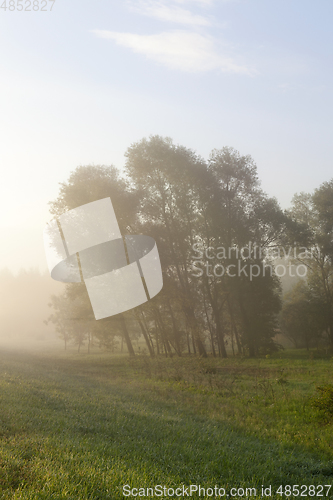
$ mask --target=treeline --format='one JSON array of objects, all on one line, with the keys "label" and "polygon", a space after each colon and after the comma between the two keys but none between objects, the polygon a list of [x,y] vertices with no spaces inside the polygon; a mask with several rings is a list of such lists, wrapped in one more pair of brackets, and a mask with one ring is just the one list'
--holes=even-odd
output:
[{"label": "treeline", "polygon": [[333,347],[333,180],[322,184],[313,194],[302,193],[294,196],[292,209],[287,214],[295,224],[295,239],[302,248],[294,262],[303,265],[307,270],[306,279],[300,280],[285,296],[280,320],[282,332],[294,343],[295,347]]},{"label": "treeline", "polygon": [[[149,354],[180,355],[187,352],[206,356],[208,350],[215,356],[227,357],[228,353],[255,356],[279,349],[273,339],[279,329],[278,321],[282,303],[280,282],[275,273],[270,249],[296,242],[313,250],[321,245],[319,234],[324,228],[313,215],[306,220],[297,197],[292,213],[283,212],[275,199],[269,198],[261,189],[255,164],[250,156],[242,156],[230,147],[213,151],[206,162],[192,151],[157,135],[130,146],[126,153],[125,178],[112,166],[80,166],[72,173],[67,182],[61,184],[59,197],[51,204],[51,214],[58,216],[66,211],[102,198],[111,197],[122,234],[143,234],[151,236],[156,240],[162,265],[164,286],[161,292],[150,301],[128,312],[96,321],[83,283],[67,285],[65,294],[52,297],[53,312],[49,319],[65,342],[72,340],[78,345],[97,343],[102,347],[113,349],[119,337],[126,343],[129,353],[134,355],[132,339],[141,335],[145,340]],[[328,314],[326,323],[322,322],[321,327],[333,345],[333,325]],[[332,296],[325,295],[325,303],[332,313]],[[325,266],[332,265],[332,253],[326,253]],[[283,313],[283,327],[289,331],[288,317]],[[310,224],[316,226],[317,236],[311,233]],[[324,283],[332,289],[331,275]],[[332,184],[330,184],[331,194],[330,202],[332,207]],[[330,232],[332,236],[332,212]]]}]

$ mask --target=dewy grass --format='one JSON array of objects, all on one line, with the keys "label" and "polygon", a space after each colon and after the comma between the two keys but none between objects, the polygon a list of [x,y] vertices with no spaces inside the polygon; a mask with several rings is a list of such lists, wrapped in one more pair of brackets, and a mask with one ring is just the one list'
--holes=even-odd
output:
[{"label": "dewy grass", "polygon": [[[320,420],[317,410],[310,404],[318,386],[326,384],[331,380],[333,361],[328,359],[283,359],[275,358],[255,360],[236,359],[162,358],[152,359],[142,356],[132,360],[120,356],[102,355],[78,356],[73,353],[39,355],[2,352],[0,358],[0,499],[123,499],[123,486],[128,484],[130,488],[146,488],[160,485],[172,488],[194,484],[207,488],[256,487],[259,499],[262,485],[272,487],[272,498],[282,498],[276,491],[280,485],[330,485],[333,477],[332,422]],[[191,498],[200,498],[195,492]]]}]

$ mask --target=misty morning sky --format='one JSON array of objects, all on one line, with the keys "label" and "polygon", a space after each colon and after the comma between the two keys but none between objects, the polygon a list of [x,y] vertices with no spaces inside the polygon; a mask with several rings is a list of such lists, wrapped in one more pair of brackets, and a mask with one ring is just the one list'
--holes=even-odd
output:
[{"label": "misty morning sky", "polygon": [[13,271],[33,267],[46,268],[42,236],[43,227],[49,218],[47,202],[57,197],[59,186],[78,165],[97,164],[124,166],[127,146],[152,134],[166,136],[208,158],[211,149],[232,146],[242,154],[250,154],[256,162],[263,189],[271,196],[275,196],[283,208],[289,207],[294,192],[310,192],[333,176],[331,153],[332,146],[333,4],[331,0],[310,1],[306,0],[162,0],[158,1],[140,0],[117,1],[56,0],[51,12],[19,12],[0,9],[0,102],[1,228],[0,269],[6,267]]}]

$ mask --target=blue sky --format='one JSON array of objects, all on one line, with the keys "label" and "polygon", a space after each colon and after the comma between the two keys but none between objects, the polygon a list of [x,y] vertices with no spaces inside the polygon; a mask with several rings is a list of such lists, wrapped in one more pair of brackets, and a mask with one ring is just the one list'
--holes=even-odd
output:
[{"label": "blue sky", "polygon": [[175,142],[193,149],[207,159],[212,149],[230,145],[244,154],[250,154],[256,162],[263,189],[287,209],[295,192],[310,191],[333,177],[331,154],[332,145],[333,4],[331,0],[310,1],[306,0],[132,0],[116,1],[56,0],[50,12],[52,2],[48,2],[48,12],[22,12],[0,9],[0,163],[1,167],[0,226],[4,244],[0,250],[0,268],[46,267],[41,233],[48,216],[47,202],[57,197],[59,182],[65,181],[76,165],[95,164],[113,164],[121,169],[124,164],[124,153],[130,144],[152,134],[172,137]]}]

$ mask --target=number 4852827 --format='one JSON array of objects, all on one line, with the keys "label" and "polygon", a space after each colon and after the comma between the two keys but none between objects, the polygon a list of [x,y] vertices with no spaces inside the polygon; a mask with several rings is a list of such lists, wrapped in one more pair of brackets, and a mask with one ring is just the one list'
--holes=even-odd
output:
[{"label": "number 4852827", "polygon": [[288,485],[282,486],[282,485],[276,490],[276,494],[281,495],[288,497],[292,496],[294,498],[299,496],[304,497],[321,497],[328,496],[330,490],[332,485],[309,485],[311,486],[305,485]]},{"label": "number 4852827", "polygon": [[52,11],[53,6],[56,0],[40,0],[42,1],[36,0],[3,0],[0,6],[0,9],[12,11],[39,11],[43,12]]}]

